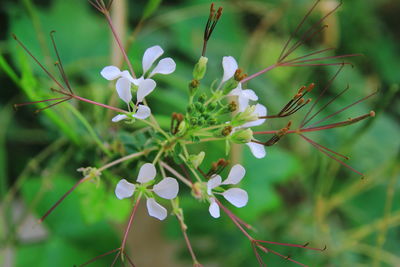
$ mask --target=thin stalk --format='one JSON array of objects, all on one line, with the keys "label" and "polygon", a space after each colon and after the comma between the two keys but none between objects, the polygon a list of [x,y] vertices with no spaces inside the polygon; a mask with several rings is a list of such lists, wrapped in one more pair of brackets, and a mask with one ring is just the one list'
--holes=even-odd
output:
[{"label": "thin stalk", "polygon": [[170,166],[164,162],[163,161],[159,161],[160,165],[164,168],[166,169],[173,174],[177,178],[180,180],[189,187],[192,188],[193,184],[191,181],[184,177],[175,170]]},{"label": "thin stalk", "polygon": [[130,217],[129,220],[127,227],[125,231],[123,240],[120,248],[120,252],[123,253],[125,248],[129,232],[132,225],[133,220],[136,213],[137,208],[139,205],[142,195],[142,193],[140,193],[136,201]]}]

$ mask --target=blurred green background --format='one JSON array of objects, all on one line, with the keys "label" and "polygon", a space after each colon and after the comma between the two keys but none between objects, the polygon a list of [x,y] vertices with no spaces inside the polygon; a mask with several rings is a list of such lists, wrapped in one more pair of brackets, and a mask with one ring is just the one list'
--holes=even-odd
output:
[{"label": "blurred green background", "polygon": [[[79,167],[99,166],[121,155],[141,150],[148,136],[142,132],[133,132],[139,125],[111,124],[110,119],[113,114],[98,107],[81,103],[69,102],[35,115],[33,106],[12,110],[12,104],[49,98],[51,82],[10,36],[14,32],[36,56],[54,72],[54,57],[48,32],[54,30],[65,69],[78,95],[102,102],[117,103],[113,87],[98,74],[103,67],[121,62],[120,52],[115,48],[105,19],[84,0],[2,0],[0,7],[0,190],[1,208],[0,233],[0,263],[4,266],[68,266],[79,265],[97,255],[118,247],[130,209],[129,200],[118,202],[113,193],[116,182],[123,177],[136,178],[137,166],[146,160],[130,162],[104,172],[100,184],[88,183],[81,186],[70,196],[39,226],[35,221],[82,176],[76,171]],[[342,120],[376,110],[377,117],[353,126],[307,135],[319,142],[351,157],[348,163],[366,175],[364,179],[330,159],[296,136],[288,136],[267,151],[267,158],[256,160],[245,147],[234,148],[233,162],[241,161],[248,171],[241,186],[249,192],[250,200],[245,208],[232,210],[256,228],[255,238],[271,241],[302,244],[309,241],[311,246],[329,248],[323,252],[272,246],[277,251],[310,266],[398,266],[400,262],[399,130],[400,30],[400,0],[353,0],[344,2],[342,7],[326,21],[330,26],[323,35],[306,44],[299,53],[313,52],[319,47],[337,47],[335,55],[358,53],[365,55],[350,59],[354,67],[345,67],[324,100],[350,85],[351,89],[320,116],[327,115],[377,90],[377,96],[346,111],[333,121]],[[148,99],[154,114],[167,128],[171,112],[183,112],[187,101],[187,85],[191,78],[192,67],[200,56],[204,27],[211,1],[199,0],[131,1],[115,0],[113,16],[125,42],[130,43],[129,54],[135,69],[140,70],[141,56],[146,48],[158,44],[178,63],[174,75],[158,77],[158,88]],[[314,1],[310,0],[283,0],[235,1],[218,1],[215,5],[224,7],[224,13],[209,43],[207,52],[209,66],[204,85],[222,76],[221,59],[227,55],[233,55],[245,71],[251,74],[274,62],[285,42]],[[181,201],[193,246],[201,263],[207,266],[258,266],[249,242],[225,215],[216,221],[208,215],[208,206],[193,199],[188,191],[182,190]],[[176,219],[171,216],[164,223],[149,217],[141,206],[128,243],[128,250],[137,266],[189,266],[191,262]],[[315,82],[317,86],[316,95],[336,71],[337,67],[278,68],[248,83],[248,87],[255,90],[271,115],[277,113],[300,86]],[[207,148],[206,165],[224,155],[224,144],[193,147],[193,152]],[[310,20],[315,21],[336,5],[338,1],[322,0]],[[262,257],[269,266],[295,266],[295,264],[268,253]],[[284,126],[287,121],[271,121],[258,129],[273,130]],[[92,266],[108,266],[112,260],[111,256],[96,262]],[[305,110],[292,118],[296,126]]]}]

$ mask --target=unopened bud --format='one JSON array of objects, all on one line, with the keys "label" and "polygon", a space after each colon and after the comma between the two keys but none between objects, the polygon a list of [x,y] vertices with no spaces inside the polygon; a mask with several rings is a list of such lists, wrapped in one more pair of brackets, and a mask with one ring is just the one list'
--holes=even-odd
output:
[{"label": "unopened bud", "polygon": [[199,60],[196,64],[193,71],[193,78],[196,80],[201,80],[204,76],[206,72],[208,59],[207,57],[201,56]]},{"label": "unopened bud", "polygon": [[237,131],[236,131],[230,136],[230,140],[234,143],[238,144],[242,144],[249,143],[253,138],[253,133],[251,129],[242,129]]},{"label": "unopened bud", "polygon": [[239,82],[234,79],[231,79],[227,81],[224,85],[222,89],[223,95],[227,95],[229,92],[238,87]]},{"label": "unopened bud", "polygon": [[192,95],[194,94],[198,87],[200,83],[198,80],[194,79],[189,83],[189,90]]},{"label": "unopened bud", "polygon": [[203,161],[205,156],[205,152],[203,151],[202,151],[197,155],[190,155],[189,157],[189,161],[196,170],[199,166],[200,166]]},{"label": "unopened bud", "polygon": [[258,120],[258,115],[255,111],[255,105],[251,106],[249,106],[242,112],[237,113],[232,119],[231,124],[234,127],[236,127],[252,121]]}]

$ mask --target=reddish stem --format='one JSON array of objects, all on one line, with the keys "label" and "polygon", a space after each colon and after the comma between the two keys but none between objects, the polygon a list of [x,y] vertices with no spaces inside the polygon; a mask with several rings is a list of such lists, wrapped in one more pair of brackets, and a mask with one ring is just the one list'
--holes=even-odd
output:
[{"label": "reddish stem", "polygon": [[128,57],[120,39],[119,38],[117,33],[114,28],[109,12],[105,12],[102,14],[104,14],[106,18],[111,30],[116,41],[121,51],[126,62],[133,77],[134,78],[136,78],[136,75],[134,71],[130,61]]},{"label": "reddish stem", "polygon": [[138,206],[141,199],[141,195],[139,195],[138,199],[137,199],[132,212],[126,229],[123,240],[121,246],[121,252],[124,252],[124,250],[126,243],[129,232],[130,229],[136,212]]},{"label": "reddish stem", "polygon": [[79,185],[84,182],[89,178],[91,178],[90,175],[89,177],[85,177],[81,179],[71,188],[51,207],[39,220],[38,222],[41,223],[64,199]]}]

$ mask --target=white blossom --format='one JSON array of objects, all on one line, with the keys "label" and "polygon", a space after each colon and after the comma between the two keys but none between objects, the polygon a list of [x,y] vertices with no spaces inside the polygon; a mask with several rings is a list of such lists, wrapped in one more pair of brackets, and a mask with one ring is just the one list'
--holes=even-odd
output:
[{"label": "white blossom", "polygon": [[[227,178],[222,182],[221,176],[217,175],[212,176],[210,180],[207,183],[207,193],[209,196],[210,205],[209,207],[209,211],[212,217],[217,218],[220,216],[220,210],[218,204],[213,193],[213,189],[220,186],[225,185],[235,185],[239,183],[243,178],[245,174],[245,170],[243,166],[239,164],[235,164],[232,168],[229,173]],[[224,198],[232,204],[237,207],[243,207],[247,204],[248,200],[248,195],[246,191],[240,188],[232,188],[225,190],[222,194]]]},{"label": "white blossom", "polygon": [[[116,186],[115,193],[118,199],[122,199],[131,197],[138,186],[142,186],[147,183],[153,180],[156,176],[156,169],[154,165],[150,163],[146,163],[140,168],[137,180],[138,184],[133,184],[124,179],[121,179]],[[170,177],[166,177],[158,183],[154,185],[152,189],[145,188],[149,191],[153,192],[160,197],[167,199],[172,199],[176,197],[179,191],[179,185],[176,179]],[[160,220],[164,220],[167,215],[167,211],[164,207],[157,203],[153,197],[149,197],[146,202],[147,209],[150,216],[154,217]]]},{"label": "white blossom", "polygon": [[[156,45],[147,49],[143,56],[142,62],[143,72],[142,76],[136,79],[126,70],[122,71],[117,66],[107,66],[101,71],[101,75],[108,80],[113,80],[118,79],[116,83],[116,90],[119,97],[122,100],[129,106],[132,99],[132,93],[131,88],[133,83],[137,87],[136,98],[136,106],[138,107],[136,113],[131,116],[140,119],[145,119],[150,116],[151,112],[149,108],[143,109],[144,105],[140,105],[139,103],[144,101],[144,98],[154,90],[156,86],[156,82],[151,78],[157,74],[169,74],[175,71],[176,67],[176,64],[172,58],[162,58],[152,70],[151,69],[155,62],[164,52],[160,46]],[[112,119],[111,121],[116,122],[130,117],[124,114],[119,114]],[[147,73],[151,70],[151,73]]]},{"label": "white blossom", "polygon": [[239,109],[237,109],[241,112],[245,110],[248,107],[249,103],[250,100],[255,101],[259,100],[258,99],[258,97],[253,90],[249,89],[242,90],[242,84],[238,82],[238,86],[229,93],[228,95],[233,96],[237,96],[238,100]]}]

